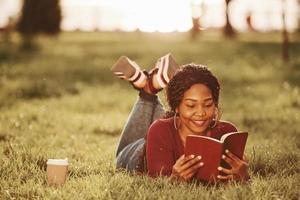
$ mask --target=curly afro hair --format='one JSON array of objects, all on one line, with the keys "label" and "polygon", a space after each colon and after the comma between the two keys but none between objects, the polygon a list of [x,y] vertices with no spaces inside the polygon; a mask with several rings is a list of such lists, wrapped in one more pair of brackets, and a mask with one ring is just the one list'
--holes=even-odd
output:
[{"label": "curly afro hair", "polygon": [[218,80],[206,66],[194,64],[192,63],[183,66],[178,70],[168,84],[166,91],[167,101],[171,110],[166,113],[166,117],[170,117],[174,115],[176,109],[179,105],[185,93],[189,88],[195,84],[203,84],[207,86],[211,91],[213,100],[217,107],[219,102],[219,97],[220,85]]}]

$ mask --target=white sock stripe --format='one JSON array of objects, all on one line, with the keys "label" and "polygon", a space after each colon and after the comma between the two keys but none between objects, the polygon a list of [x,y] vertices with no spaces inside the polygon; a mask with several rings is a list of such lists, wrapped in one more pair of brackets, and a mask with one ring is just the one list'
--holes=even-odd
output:
[{"label": "white sock stripe", "polygon": [[131,81],[135,80],[138,76],[140,71],[138,70],[136,70],[133,76],[129,77],[128,78],[129,81]]},{"label": "white sock stripe", "polygon": [[164,83],[161,79],[159,75],[157,75],[157,81],[161,88],[165,88],[166,85]]},{"label": "white sock stripe", "polygon": [[141,75],[139,79],[132,83],[136,84],[134,85],[139,85],[147,78],[145,74],[143,73],[141,73]]},{"label": "white sock stripe", "polygon": [[160,64],[159,69],[157,73],[157,81],[161,88],[164,88],[166,86],[162,79],[161,78],[162,72],[163,74],[163,69],[165,64],[165,60],[163,56],[160,61]]},{"label": "white sock stripe", "polygon": [[169,82],[168,72],[169,66],[170,68],[169,63],[169,56],[166,56],[165,61],[164,67],[163,76],[167,83],[168,82]]},{"label": "white sock stripe", "polygon": [[[159,79],[161,78],[159,78],[161,73],[162,73],[162,60],[160,60],[160,62],[158,66],[157,78],[158,82],[160,82],[160,80]],[[161,83],[159,83],[159,84],[160,84]]]}]

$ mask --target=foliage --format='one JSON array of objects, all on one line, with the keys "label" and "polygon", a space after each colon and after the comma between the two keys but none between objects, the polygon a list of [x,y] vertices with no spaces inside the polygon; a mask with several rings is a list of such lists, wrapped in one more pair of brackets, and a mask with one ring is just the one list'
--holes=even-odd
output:
[{"label": "foliage", "polygon": [[24,0],[22,10],[21,16],[18,23],[17,28],[20,33],[27,36],[34,35],[38,33],[55,34],[59,32],[60,28],[60,22],[62,17],[61,14],[61,10],[59,4],[59,0]]},{"label": "foliage", "polygon": [[[298,125],[300,121],[300,43],[292,36],[290,65],[282,65],[280,54],[281,40],[280,34],[242,34],[235,40],[224,40],[214,33],[203,32],[202,37],[191,43],[187,34],[103,33],[63,33],[57,39],[40,38],[41,47],[39,52],[33,55],[13,49],[6,53],[5,59],[0,60],[0,199],[219,199],[298,199],[300,195],[300,134]],[[125,54],[148,69],[154,64],[156,59],[170,51],[180,64],[194,62],[208,65],[220,79],[222,86],[220,103],[223,111],[222,119],[232,121],[242,130],[248,130],[250,134],[246,150],[250,163],[251,182],[244,184],[233,183],[221,186],[205,186],[194,183],[186,184],[172,183],[163,178],[153,180],[144,176],[130,175],[125,172],[117,172],[114,167],[114,154],[119,135],[137,95],[136,91],[127,83],[114,77],[109,69],[119,56]],[[68,157],[70,161],[69,178],[66,184],[60,188],[53,188],[46,185],[45,165],[47,158],[63,158]],[[164,101],[164,93],[160,95]]]}]

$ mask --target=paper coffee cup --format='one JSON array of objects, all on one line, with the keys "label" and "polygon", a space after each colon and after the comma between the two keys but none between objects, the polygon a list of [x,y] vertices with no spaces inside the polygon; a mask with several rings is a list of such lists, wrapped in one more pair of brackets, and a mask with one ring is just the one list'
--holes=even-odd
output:
[{"label": "paper coffee cup", "polygon": [[46,169],[47,175],[47,179],[48,185],[54,185],[56,186],[61,185],[65,183],[67,177],[68,167],[68,159],[48,159],[47,164],[47,171]]}]

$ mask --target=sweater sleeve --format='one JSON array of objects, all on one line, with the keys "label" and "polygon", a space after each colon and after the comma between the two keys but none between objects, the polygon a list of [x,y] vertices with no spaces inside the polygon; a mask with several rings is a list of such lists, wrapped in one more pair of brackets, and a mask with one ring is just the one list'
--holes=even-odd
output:
[{"label": "sweater sleeve", "polygon": [[160,176],[161,175],[166,176],[170,176],[172,172],[172,168],[174,164],[174,151],[172,147],[172,141],[173,141],[170,133],[170,129],[164,123],[164,122],[158,120],[153,123],[149,129],[147,137],[147,147],[146,151],[147,157],[147,164],[148,172],[149,176],[154,177]]}]

